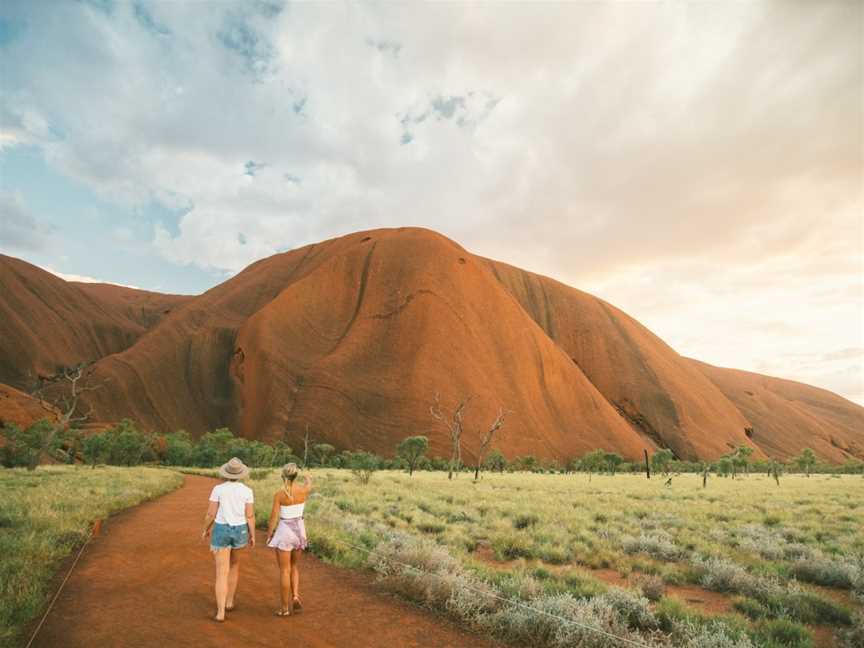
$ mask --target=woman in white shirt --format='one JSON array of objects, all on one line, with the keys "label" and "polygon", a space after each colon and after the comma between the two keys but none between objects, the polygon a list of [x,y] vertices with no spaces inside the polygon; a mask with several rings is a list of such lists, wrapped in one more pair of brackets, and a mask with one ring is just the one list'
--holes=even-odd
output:
[{"label": "woman in white shirt", "polygon": [[215,621],[224,622],[226,611],[234,610],[234,599],[239,578],[239,557],[238,550],[248,546],[254,547],[255,541],[254,495],[252,490],[240,481],[249,476],[249,470],[240,459],[235,457],[219,468],[219,474],[225,480],[212,489],[209,499],[209,506],[205,517],[202,539],[206,539],[212,525],[213,529],[210,541],[210,549],[214,556],[216,570],[215,583],[215,594],[217,606]]},{"label": "woman in white shirt", "polygon": [[312,488],[311,478],[305,474],[303,485],[296,485],[295,481],[299,474],[299,469],[295,463],[290,463],[283,466],[282,473],[283,486],[274,495],[268,529],[267,546],[275,549],[276,557],[280,572],[280,586],[281,608],[275,614],[279,616],[288,616],[294,611],[302,608],[299,592],[299,577],[298,562],[301,554],[308,546],[303,518],[305,502]]}]

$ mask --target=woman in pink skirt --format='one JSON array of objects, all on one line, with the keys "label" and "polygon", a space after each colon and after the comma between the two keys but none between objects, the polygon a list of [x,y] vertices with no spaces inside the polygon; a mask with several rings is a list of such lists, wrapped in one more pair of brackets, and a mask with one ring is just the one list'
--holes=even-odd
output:
[{"label": "woman in pink skirt", "polygon": [[294,611],[302,608],[299,592],[299,577],[298,564],[301,553],[308,546],[303,519],[305,502],[312,488],[311,478],[306,474],[302,486],[294,483],[300,472],[295,462],[284,465],[282,472],[283,485],[274,495],[268,530],[267,546],[275,549],[276,557],[280,572],[280,585],[281,607],[275,614],[279,616],[289,616]]}]

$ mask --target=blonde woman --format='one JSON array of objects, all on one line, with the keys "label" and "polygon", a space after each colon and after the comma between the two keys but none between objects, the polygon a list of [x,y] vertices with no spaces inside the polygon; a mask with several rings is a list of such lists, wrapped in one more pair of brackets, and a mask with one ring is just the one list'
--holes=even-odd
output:
[{"label": "blonde woman", "polygon": [[254,547],[255,541],[254,495],[252,490],[240,481],[249,476],[249,470],[240,459],[234,457],[220,467],[219,472],[224,481],[213,488],[209,498],[209,505],[205,518],[201,539],[206,539],[212,526],[213,531],[210,540],[210,546],[215,562],[215,593],[217,608],[215,620],[223,623],[227,611],[234,609],[234,600],[239,578],[239,551],[248,545]]},{"label": "blonde woman", "polygon": [[278,616],[289,616],[294,611],[302,608],[299,592],[299,575],[298,564],[301,553],[308,545],[303,518],[305,502],[312,488],[312,479],[306,474],[302,485],[295,483],[299,473],[296,463],[289,463],[282,467],[282,487],[274,494],[268,529],[267,546],[274,549],[280,572],[280,587],[281,609],[274,613]]}]

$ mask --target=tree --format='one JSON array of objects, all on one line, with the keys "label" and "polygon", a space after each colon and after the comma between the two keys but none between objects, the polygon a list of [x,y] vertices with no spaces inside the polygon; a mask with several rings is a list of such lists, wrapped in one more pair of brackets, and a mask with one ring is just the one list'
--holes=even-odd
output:
[{"label": "tree", "polygon": [[618,467],[625,460],[619,454],[612,452],[607,452],[609,453],[604,453],[603,458],[605,463],[609,470],[610,474],[614,476]]},{"label": "tree", "polygon": [[302,464],[302,468],[305,468],[307,466],[308,454],[309,450],[310,432],[310,427],[308,422],[305,427],[304,444],[304,450]]},{"label": "tree", "polygon": [[90,384],[88,370],[92,363],[80,363],[72,367],[63,368],[61,372],[48,377],[38,376],[31,393],[43,409],[56,419],[56,424],[52,426],[51,433],[44,436],[45,445],[40,452],[46,452],[49,446],[53,445],[58,433],[76,424],[87,420],[93,412],[92,405],[84,412],[79,411],[83,394],[101,388],[104,383]]},{"label": "tree", "polygon": [[209,467],[222,464],[231,458],[232,446],[235,446],[235,439],[230,429],[226,428],[220,428],[202,435],[195,447],[194,458],[194,462],[196,466],[205,467]]},{"label": "tree", "polygon": [[717,469],[718,473],[722,476],[727,476],[733,472],[733,464],[731,460],[728,456],[722,456],[718,461],[717,465]]},{"label": "tree", "polygon": [[501,451],[497,449],[493,449],[487,455],[483,463],[485,470],[502,472],[507,469],[508,463],[505,457]]},{"label": "tree", "polygon": [[361,484],[366,485],[370,482],[372,474],[379,468],[380,458],[373,454],[363,451],[357,451],[348,454],[347,463],[352,472]]},{"label": "tree", "polygon": [[122,419],[118,425],[103,433],[107,437],[109,446],[108,455],[108,463],[116,465],[134,466],[140,464],[150,448],[150,440],[147,435],[138,430],[135,424],[129,419]]},{"label": "tree", "polygon": [[2,429],[2,434],[6,442],[2,450],[2,462],[4,466],[10,467],[23,466],[30,470],[35,470],[39,463],[40,458],[44,452],[52,453],[59,448],[59,441],[56,437],[54,425],[46,419],[42,419],[23,430],[15,424],[6,424]]},{"label": "tree", "polygon": [[594,472],[601,470],[605,462],[604,458],[605,454],[603,450],[597,449],[584,455],[580,462],[582,469],[588,472],[589,476],[589,483],[591,480]]},{"label": "tree", "polygon": [[413,471],[428,449],[429,443],[427,436],[420,435],[408,437],[398,444],[396,451],[398,456],[404,460],[408,466],[409,476],[413,475]]},{"label": "tree", "polygon": [[183,430],[165,435],[165,449],[163,459],[164,464],[178,466],[187,466],[192,465],[193,461],[194,448],[193,443],[188,433]]},{"label": "tree", "polygon": [[504,420],[507,413],[503,408],[500,408],[497,416],[483,436],[482,435],[480,446],[477,455],[475,470],[475,481],[479,480],[479,475],[481,467],[495,433],[503,426]]},{"label": "tree", "polygon": [[334,446],[326,443],[321,443],[312,445],[312,454],[316,464],[323,467],[327,465],[330,457],[334,454],[336,450]]},{"label": "tree", "polygon": [[654,453],[651,459],[651,465],[655,472],[661,472],[665,475],[668,475],[670,463],[674,460],[674,453],[669,449],[661,449]]},{"label": "tree", "polygon": [[106,462],[110,451],[110,441],[107,435],[103,432],[86,437],[82,444],[82,452],[85,462],[91,465],[94,469],[97,464]]},{"label": "tree", "polygon": [[732,461],[736,468],[742,468],[745,474],[749,474],[749,466],[750,458],[754,451],[754,448],[747,446],[739,446],[735,451],[732,457]]},{"label": "tree", "polygon": [[814,452],[809,448],[805,448],[798,457],[796,457],[794,461],[801,469],[805,470],[806,476],[809,478],[812,469],[816,463],[816,457]]},{"label": "tree", "polygon": [[451,444],[451,454],[448,473],[448,479],[452,479],[454,471],[458,470],[461,466],[461,439],[463,431],[463,419],[465,410],[473,397],[471,396],[464,398],[458,403],[451,413],[445,413],[441,406],[439,394],[436,391],[434,404],[430,408],[430,412],[435,419],[440,421],[447,429]]}]

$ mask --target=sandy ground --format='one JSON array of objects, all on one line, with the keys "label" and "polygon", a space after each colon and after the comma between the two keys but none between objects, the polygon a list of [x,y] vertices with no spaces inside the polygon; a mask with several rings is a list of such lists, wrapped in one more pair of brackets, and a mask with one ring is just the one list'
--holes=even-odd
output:
[{"label": "sandy ground", "polygon": [[208,545],[200,540],[200,526],[213,480],[188,475],[183,486],[170,494],[127,511],[107,521],[85,551],[33,645],[47,648],[97,646],[127,647],[138,646],[227,646],[382,647],[446,647],[493,646],[489,641],[463,631],[440,618],[387,595],[375,586],[373,576],[326,565],[310,555],[304,555],[300,581],[305,610],[291,618],[277,618],[271,613],[278,608],[278,574],[272,550],[264,548],[263,532],[258,533],[258,548],[244,550],[235,610],[222,625],[211,620],[215,607],[212,590],[213,568]]}]

